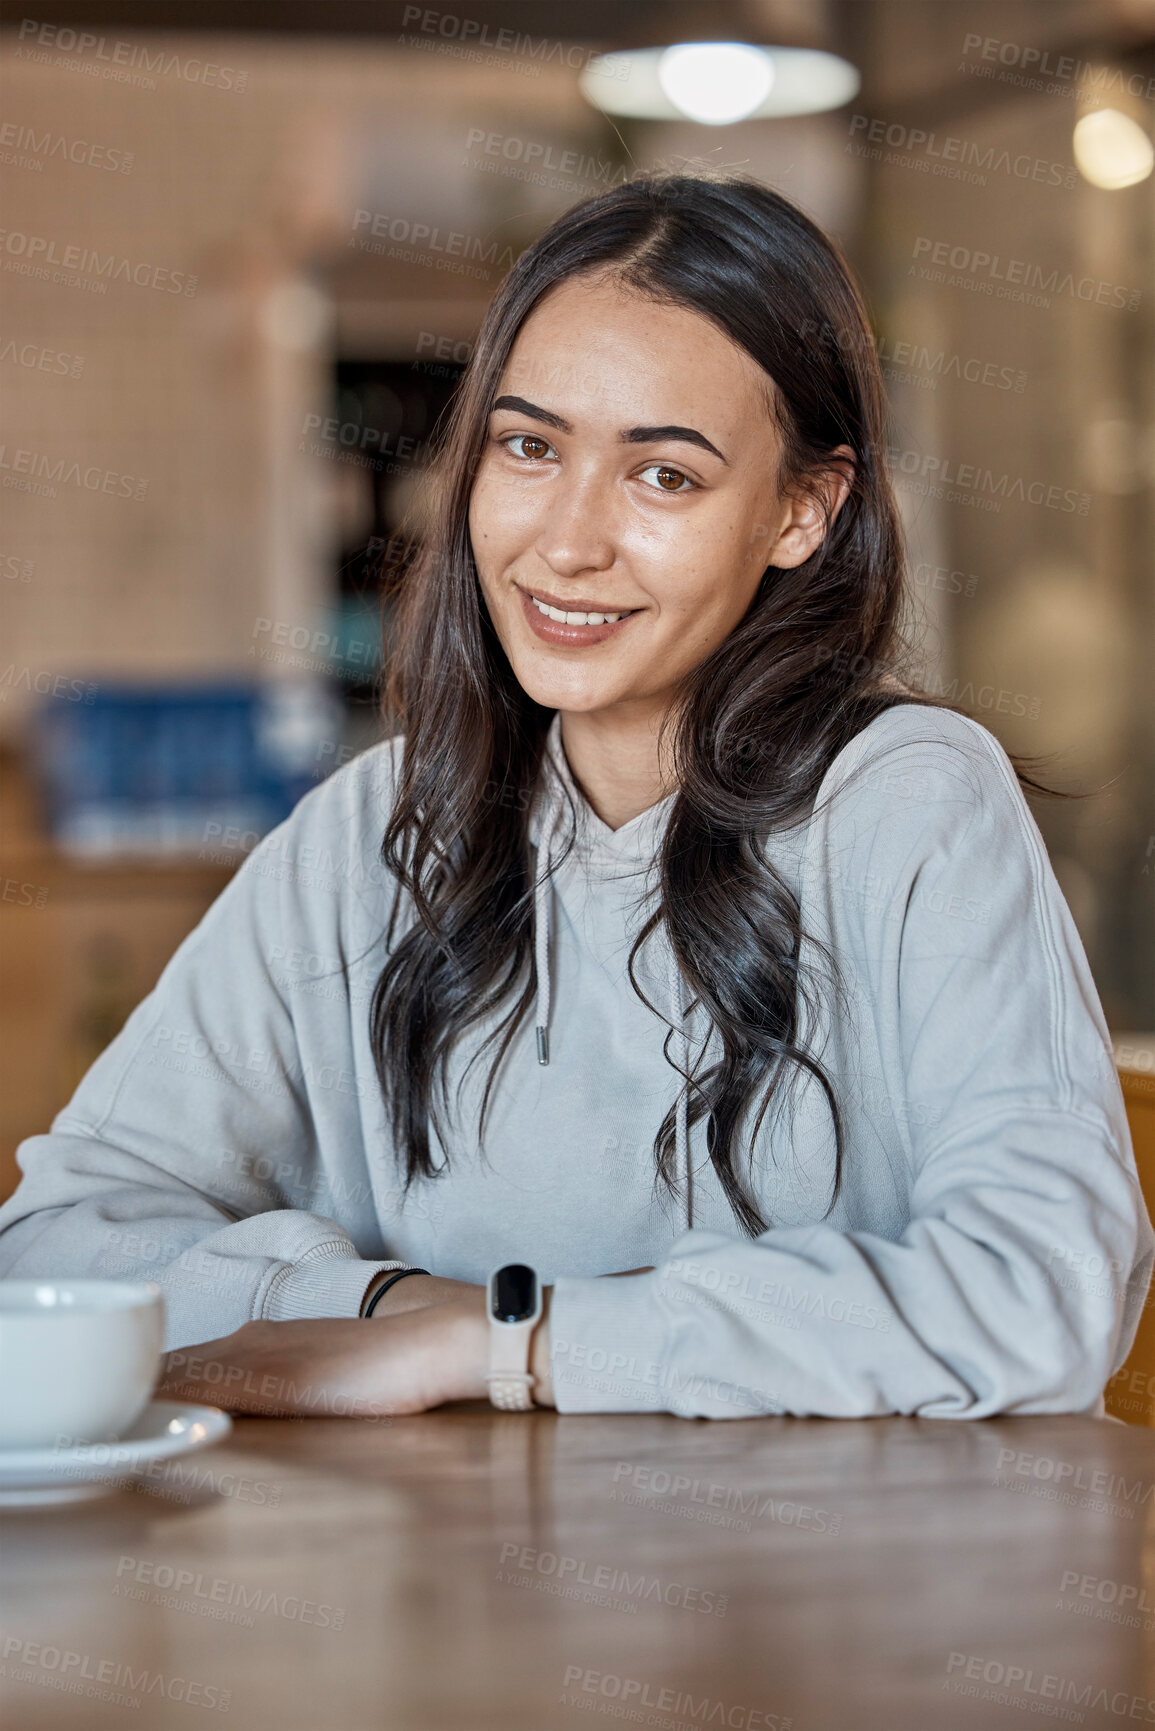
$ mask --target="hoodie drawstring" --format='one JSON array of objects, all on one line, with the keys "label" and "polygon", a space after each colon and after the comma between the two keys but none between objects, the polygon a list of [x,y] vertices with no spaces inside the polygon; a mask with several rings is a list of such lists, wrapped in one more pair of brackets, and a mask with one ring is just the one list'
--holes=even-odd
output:
[{"label": "hoodie drawstring", "polygon": [[688,1132],[689,1042],[685,1027],[685,1012],[680,968],[671,944],[668,948],[668,970],[671,1019],[674,1028],[676,1057],[679,1071],[679,1089],[675,1113],[675,1141],[676,1163],[685,1185],[686,1229],[692,1228],[692,1174]]},{"label": "hoodie drawstring", "polygon": [[551,1001],[550,956],[551,941],[552,881],[552,839],[564,798],[555,780],[551,778],[550,789],[542,816],[542,827],[538,844],[534,910],[534,949],[535,991],[537,1011],[536,1032],[538,1062],[543,1066],[549,1064],[549,1024]]},{"label": "hoodie drawstring", "polygon": [[[549,1025],[551,1005],[550,957],[552,934],[552,849],[558,818],[565,805],[565,795],[556,772],[549,777],[549,788],[542,813],[542,825],[537,846],[537,867],[534,891],[534,957],[537,1054],[539,1065],[549,1065]],[[670,1010],[679,1076],[679,1090],[675,1112],[675,1142],[676,1164],[684,1182],[686,1227],[692,1227],[692,1175],[688,1123],[689,1040],[686,1030],[682,976],[672,947],[668,945],[668,971]]]}]

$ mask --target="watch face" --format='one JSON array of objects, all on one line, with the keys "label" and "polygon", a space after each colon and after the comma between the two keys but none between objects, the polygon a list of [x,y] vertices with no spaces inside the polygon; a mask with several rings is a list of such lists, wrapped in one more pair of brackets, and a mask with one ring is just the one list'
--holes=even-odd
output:
[{"label": "watch face", "polygon": [[537,1278],[534,1270],[526,1265],[508,1264],[497,1271],[493,1278],[491,1315],[498,1321],[509,1322],[524,1321],[533,1315],[537,1305]]}]

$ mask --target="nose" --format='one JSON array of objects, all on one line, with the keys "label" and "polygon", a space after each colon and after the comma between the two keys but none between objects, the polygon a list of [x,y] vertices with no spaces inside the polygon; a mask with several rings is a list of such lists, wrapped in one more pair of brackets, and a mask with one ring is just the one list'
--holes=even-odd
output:
[{"label": "nose", "polygon": [[534,551],[558,577],[574,578],[588,571],[605,571],[614,564],[613,503],[609,488],[594,473],[568,474],[563,469],[549,489],[545,515],[534,543]]}]

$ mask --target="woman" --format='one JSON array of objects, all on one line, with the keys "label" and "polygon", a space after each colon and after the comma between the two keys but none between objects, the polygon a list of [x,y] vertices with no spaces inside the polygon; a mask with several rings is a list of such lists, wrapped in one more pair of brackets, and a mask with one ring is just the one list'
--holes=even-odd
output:
[{"label": "woman", "polygon": [[418,1409],[485,1393],[490,1335],[483,1281],[503,1261],[534,1265],[547,1288],[527,1367],[537,1405],[709,1416],[1102,1412],[1101,1388],[1130,1345],[1154,1254],[1103,1018],[1079,941],[1007,757],[982,727],[912,692],[897,678],[901,561],[876,357],[861,302],[833,245],[783,197],[743,179],[652,177],[574,207],[524,254],[495,298],[454,406],[431,535],[403,587],[393,698],[406,734],[366,753],[315,791],[252,855],[47,1134],[23,1145],[24,1182],[0,1218],[7,1275],[140,1274],[164,1287],[172,1348],[167,1387],[256,1411]]}]

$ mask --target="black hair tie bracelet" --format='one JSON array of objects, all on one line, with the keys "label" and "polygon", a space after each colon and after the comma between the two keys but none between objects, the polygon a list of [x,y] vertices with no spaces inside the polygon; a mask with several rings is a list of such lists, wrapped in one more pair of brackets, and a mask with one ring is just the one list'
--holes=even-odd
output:
[{"label": "black hair tie bracelet", "polygon": [[400,1270],[391,1275],[378,1289],[374,1294],[363,1314],[363,1319],[370,1317],[379,1301],[396,1282],[410,1275],[421,1274],[428,1275],[429,1271],[415,1267]]}]

